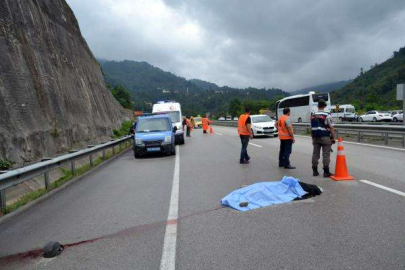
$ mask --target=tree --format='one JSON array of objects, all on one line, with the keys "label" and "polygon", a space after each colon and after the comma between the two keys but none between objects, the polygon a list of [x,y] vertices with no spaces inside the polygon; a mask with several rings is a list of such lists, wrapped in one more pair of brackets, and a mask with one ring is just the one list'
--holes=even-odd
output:
[{"label": "tree", "polygon": [[229,111],[232,117],[238,116],[243,113],[242,103],[241,102],[238,98],[235,98],[231,100],[229,107]]},{"label": "tree", "polygon": [[130,92],[121,86],[118,85],[113,88],[109,85],[107,86],[115,98],[121,105],[123,107],[127,109],[133,109],[133,103],[131,100]]}]

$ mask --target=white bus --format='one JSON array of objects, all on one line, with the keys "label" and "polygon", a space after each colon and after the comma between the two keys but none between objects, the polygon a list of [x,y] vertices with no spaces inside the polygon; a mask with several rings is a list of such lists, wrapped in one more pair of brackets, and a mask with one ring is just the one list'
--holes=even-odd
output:
[{"label": "white bus", "polygon": [[332,118],[338,119],[340,121],[355,121],[356,119],[355,108],[353,105],[349,104],[342,104],[344,105],[339,105],[339,106],[338,110],[336,107],[338,107],[336,105],[332,105],[330,109],[330,111]]},{"label": "white bus", "polygon": [[321,93],[317,94],[314,92],[309,92],[308,94],[304,94],[291,96],[278,101],[276,104],[277,120],[283,113],[283,109],[287,107],[290,108],[291,113],[290,118],[292,123],[297,122],[299,123],[304,122],[310,122],[311,114],[318,111],[317,105],[319,100],[322,99],[327,103],[327,108],[326,106],[325,111],[329,111],[331,106],[330,96],[329,93]]}]

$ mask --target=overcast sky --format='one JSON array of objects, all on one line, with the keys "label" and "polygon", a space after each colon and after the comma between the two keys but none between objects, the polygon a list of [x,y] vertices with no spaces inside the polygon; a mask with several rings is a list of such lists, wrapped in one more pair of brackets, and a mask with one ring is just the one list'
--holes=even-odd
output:
[{"label": "overcast sky", "polygon": [[361,67],[369,69],[370,65],[381,62],[392,56],[393,51],[405,46],[405,0],[232,0],[67,0],[77,17],[83,34],[96,57],[112,60],[125,60],[146,61],[153,65],[189,79],[196,78],[234,87],[269,87],[281,88],[288,91],[323,83],[354,78],[359,72]]}]

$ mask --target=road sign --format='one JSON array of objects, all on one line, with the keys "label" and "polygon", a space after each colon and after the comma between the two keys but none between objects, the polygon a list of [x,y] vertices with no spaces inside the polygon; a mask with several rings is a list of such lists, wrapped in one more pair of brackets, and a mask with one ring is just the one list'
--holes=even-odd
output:
[{"label": "road sign", "polygon": [[405,84],[397,84],[397,100],[404,100]]}]

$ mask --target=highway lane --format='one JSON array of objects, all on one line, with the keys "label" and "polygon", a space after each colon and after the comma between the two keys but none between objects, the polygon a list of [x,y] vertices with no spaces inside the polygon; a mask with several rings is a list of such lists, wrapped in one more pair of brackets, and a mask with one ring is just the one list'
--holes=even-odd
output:
[{"label": "highway lane", "polygon": [[[292,161],[298,170],[286,171],[277,167],[278,138],[254,139],[248,150],[252,158],[251,165],[238,165],[240,144],[235,128],[214,127],[217,134],[201,134],[201,130],[196,130],[186,144],[180,147],[179,214],[175,263],[177,269],[401,269],[405,267],[405,241],[403,231],[405,224],[405,197],[359,182],[360,178],[405,191],[405,184],[399,169],[405,153],[397,150],[379,149],[357,145],[345,145],[350,171],[356,177],[356,181],[342,182],[311,176],[310,159],[311,144],[308,138],[298,138],[293,150]],[[130,151],[114,161],[82,180],[9,222],[0,226],[0,256],[7,255],[40,247],[49,240],[57,240],[66,243],[104,237],[94,242],[68,248],[57,259],[47,260],[38,258],[8,262],[3,269],[159,269],[162,252],[169,206],[175,161],[174,157],[159,157],[135,160]],[[220,207],[219,200],[230,192],[242,186],[260,181],[280,180],[284,174],[295,176],[303,181],[321,186],[326,192],[320,196],[304,201],[274,206],[243,213]],[[374,158],[376,152],[383,157],[380,161]]]}]

